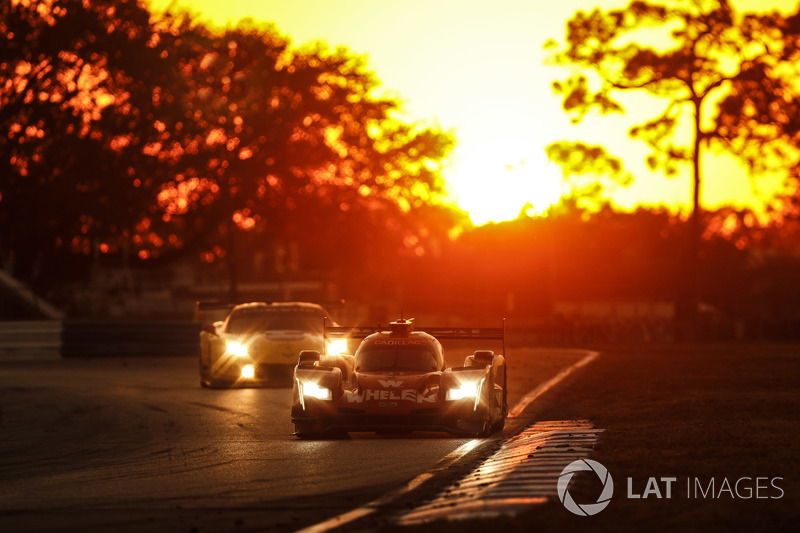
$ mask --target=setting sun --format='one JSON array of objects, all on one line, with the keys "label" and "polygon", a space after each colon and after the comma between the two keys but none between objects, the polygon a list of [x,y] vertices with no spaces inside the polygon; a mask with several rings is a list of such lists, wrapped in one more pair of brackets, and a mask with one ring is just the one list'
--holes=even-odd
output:
[{"label": "setting sun", "polygon": [[463,150],[456,154],[456,160],[446,177],[458,205],[468,213],[472,223],[477,225],[514,219],[525,209],[526,216],[544,215],[552,205],[559,201],[563,193],[561,176],[558,169],[548,161],[544,153],[515,139],[503,138],[479,145],[473,149]]}]

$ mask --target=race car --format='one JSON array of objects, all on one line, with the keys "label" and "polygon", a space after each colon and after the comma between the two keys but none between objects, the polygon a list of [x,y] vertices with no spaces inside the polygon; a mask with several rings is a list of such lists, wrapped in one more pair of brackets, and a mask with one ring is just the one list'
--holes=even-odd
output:
[{"label": "race car", "polygon": [[296,435],[302,439],[349,432],[404,433],[416,431],[446,432],[458,436],[486,436],[504,427],[507,411],[507,372],[504,356],[485,349],[477,350],[465,357],[463,366],[447,368],[440,339],[494,339],[504,344],[504,328],[426,328],[416,331],[411,320],[400,319],[389,324],[388,328],[325,327],[325,339],[363,338],[354,355],[321,353],[317,350],[305,350],[300,353],[294,372],[292,418]]},{"label": "race car", "polygon": [[307,349],[322,350],[332,354],[343,353],[348,349],[346,339],[330,339],[324,347],[323,331],[329,314],[321,305],[303,302],[254,302],[234,306],[225,319],[203,327],[200,336],[199,368],[201,385],[205,387],[220,387],[266,385],[279,385],[290,386],[296,359],[300,352]]}]

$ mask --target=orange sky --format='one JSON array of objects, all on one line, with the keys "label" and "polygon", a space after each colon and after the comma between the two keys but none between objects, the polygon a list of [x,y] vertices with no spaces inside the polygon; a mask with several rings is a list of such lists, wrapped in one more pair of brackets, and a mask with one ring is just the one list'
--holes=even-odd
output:
[{"label": "orange sky", "polygon": [[[563,0],[557,3],[528,0],[333,0],[194,0],[182,2],[203,17],[223,26],[247,17],[272,22],[280,33],[289,37],[296,47],[319,39],[332,47],[345,46],[356,54],[365,55],[387,92],[404,102],[405,119],[427,121],[454,132],[458,142],[444,174],[453,195],[477,224],[514,218],[526,203],[534,204],[531,213],[543,211],[560,195],[559,171],[545,160],[543,148],[555,140],[577,140],[606,146],[611,153],[622,157],[635,178],[632,186],[609,192],[614,203],[622,207],[665,205],[686,210],[691,196],[688,165],[675,179],[647,170],[642,161],[649,151],[643,142],[627,139],[628,128],[638,120],[631,110],[626,116],[590,118],[577,127],[570,124],[549,84],[561,74],[543,63],[546,53],[541,47],[548,38],[563,39],[564,25],[576,10],[591,10],[594,6],[614,7],[628,3],[605,0]],[[701,200],[706,209],[728,204],[762,210],[780,184],[781,176],[761,177],[754,181],[729,158],[709,157],[704,160],[705,181]],[[634,108],[651,109],[643,118],[653,117],[651,102],[645,98],[634,102]],[[761,6],[764,2],[733,2],[747,8]],[[156,8],[167,6],[171,0],[150,0]]]}]

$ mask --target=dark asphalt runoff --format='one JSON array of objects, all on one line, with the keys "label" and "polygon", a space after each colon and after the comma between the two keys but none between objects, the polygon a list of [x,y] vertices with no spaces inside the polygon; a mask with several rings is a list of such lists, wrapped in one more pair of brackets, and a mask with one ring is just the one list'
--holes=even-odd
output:
[{"label": "dark asphalt runoff", "polygon": [[[31,531],[199,532],[216,531],[294,531],[362,506],[399,488],[471,440],[435,433],[389,436],[355,433],[349,439],[304,441],[292,436],[290,388],[214,390],[200,388],[196,357],[155,357],[95,358],[34,362],[0,360],[0,533]],[[513,347],[509,358],[509,405],[522,407],[523,397],[583,357],[580,351]],[[419,490],[432,491],[479,457],[471,457],[460,467],[449,466]],[[448,347],[448,366],[457,365],[472,348],[454,343]],[[394,503],[402,508],[427,495],[415,492]],[[497,443],[514,430],[510,427],[486,444]],[[511,427],[526,420],[522,415]]]},{"label": "dark asphalt runoff", "polygon": [[290,388],[214,390],[200,388],[195,357],[155,358],[80,359],[40,362],[5,362],[0,365],[0,531],[212,531],[295,530],[372,499],[422,473],[468,440],[435,434],[383,437],[357,433],[347,440],[302,441],[292,436]]}]

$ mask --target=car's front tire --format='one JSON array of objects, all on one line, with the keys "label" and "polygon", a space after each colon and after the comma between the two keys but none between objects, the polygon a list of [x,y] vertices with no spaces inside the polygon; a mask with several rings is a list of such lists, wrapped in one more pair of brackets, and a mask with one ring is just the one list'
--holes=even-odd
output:
[{"label": "car's front tire", "polygon": [[231,381],[217,379],[207,378],[201,378],[200,383],[203,388],[221,389],[226,388],[231,388],[235,383]]},{"label": "car's front tire", "polygon": [[505,415],[498,420],[491,426],[491,432],[494,433],[502,431],[505,425]]},{"label": "car's front tire", "polygon": [[476,437],[483,438],[489,437],[493,432],[493,427],[489,420],[485,420],[482,425],[481,429],[477,432]]}]

